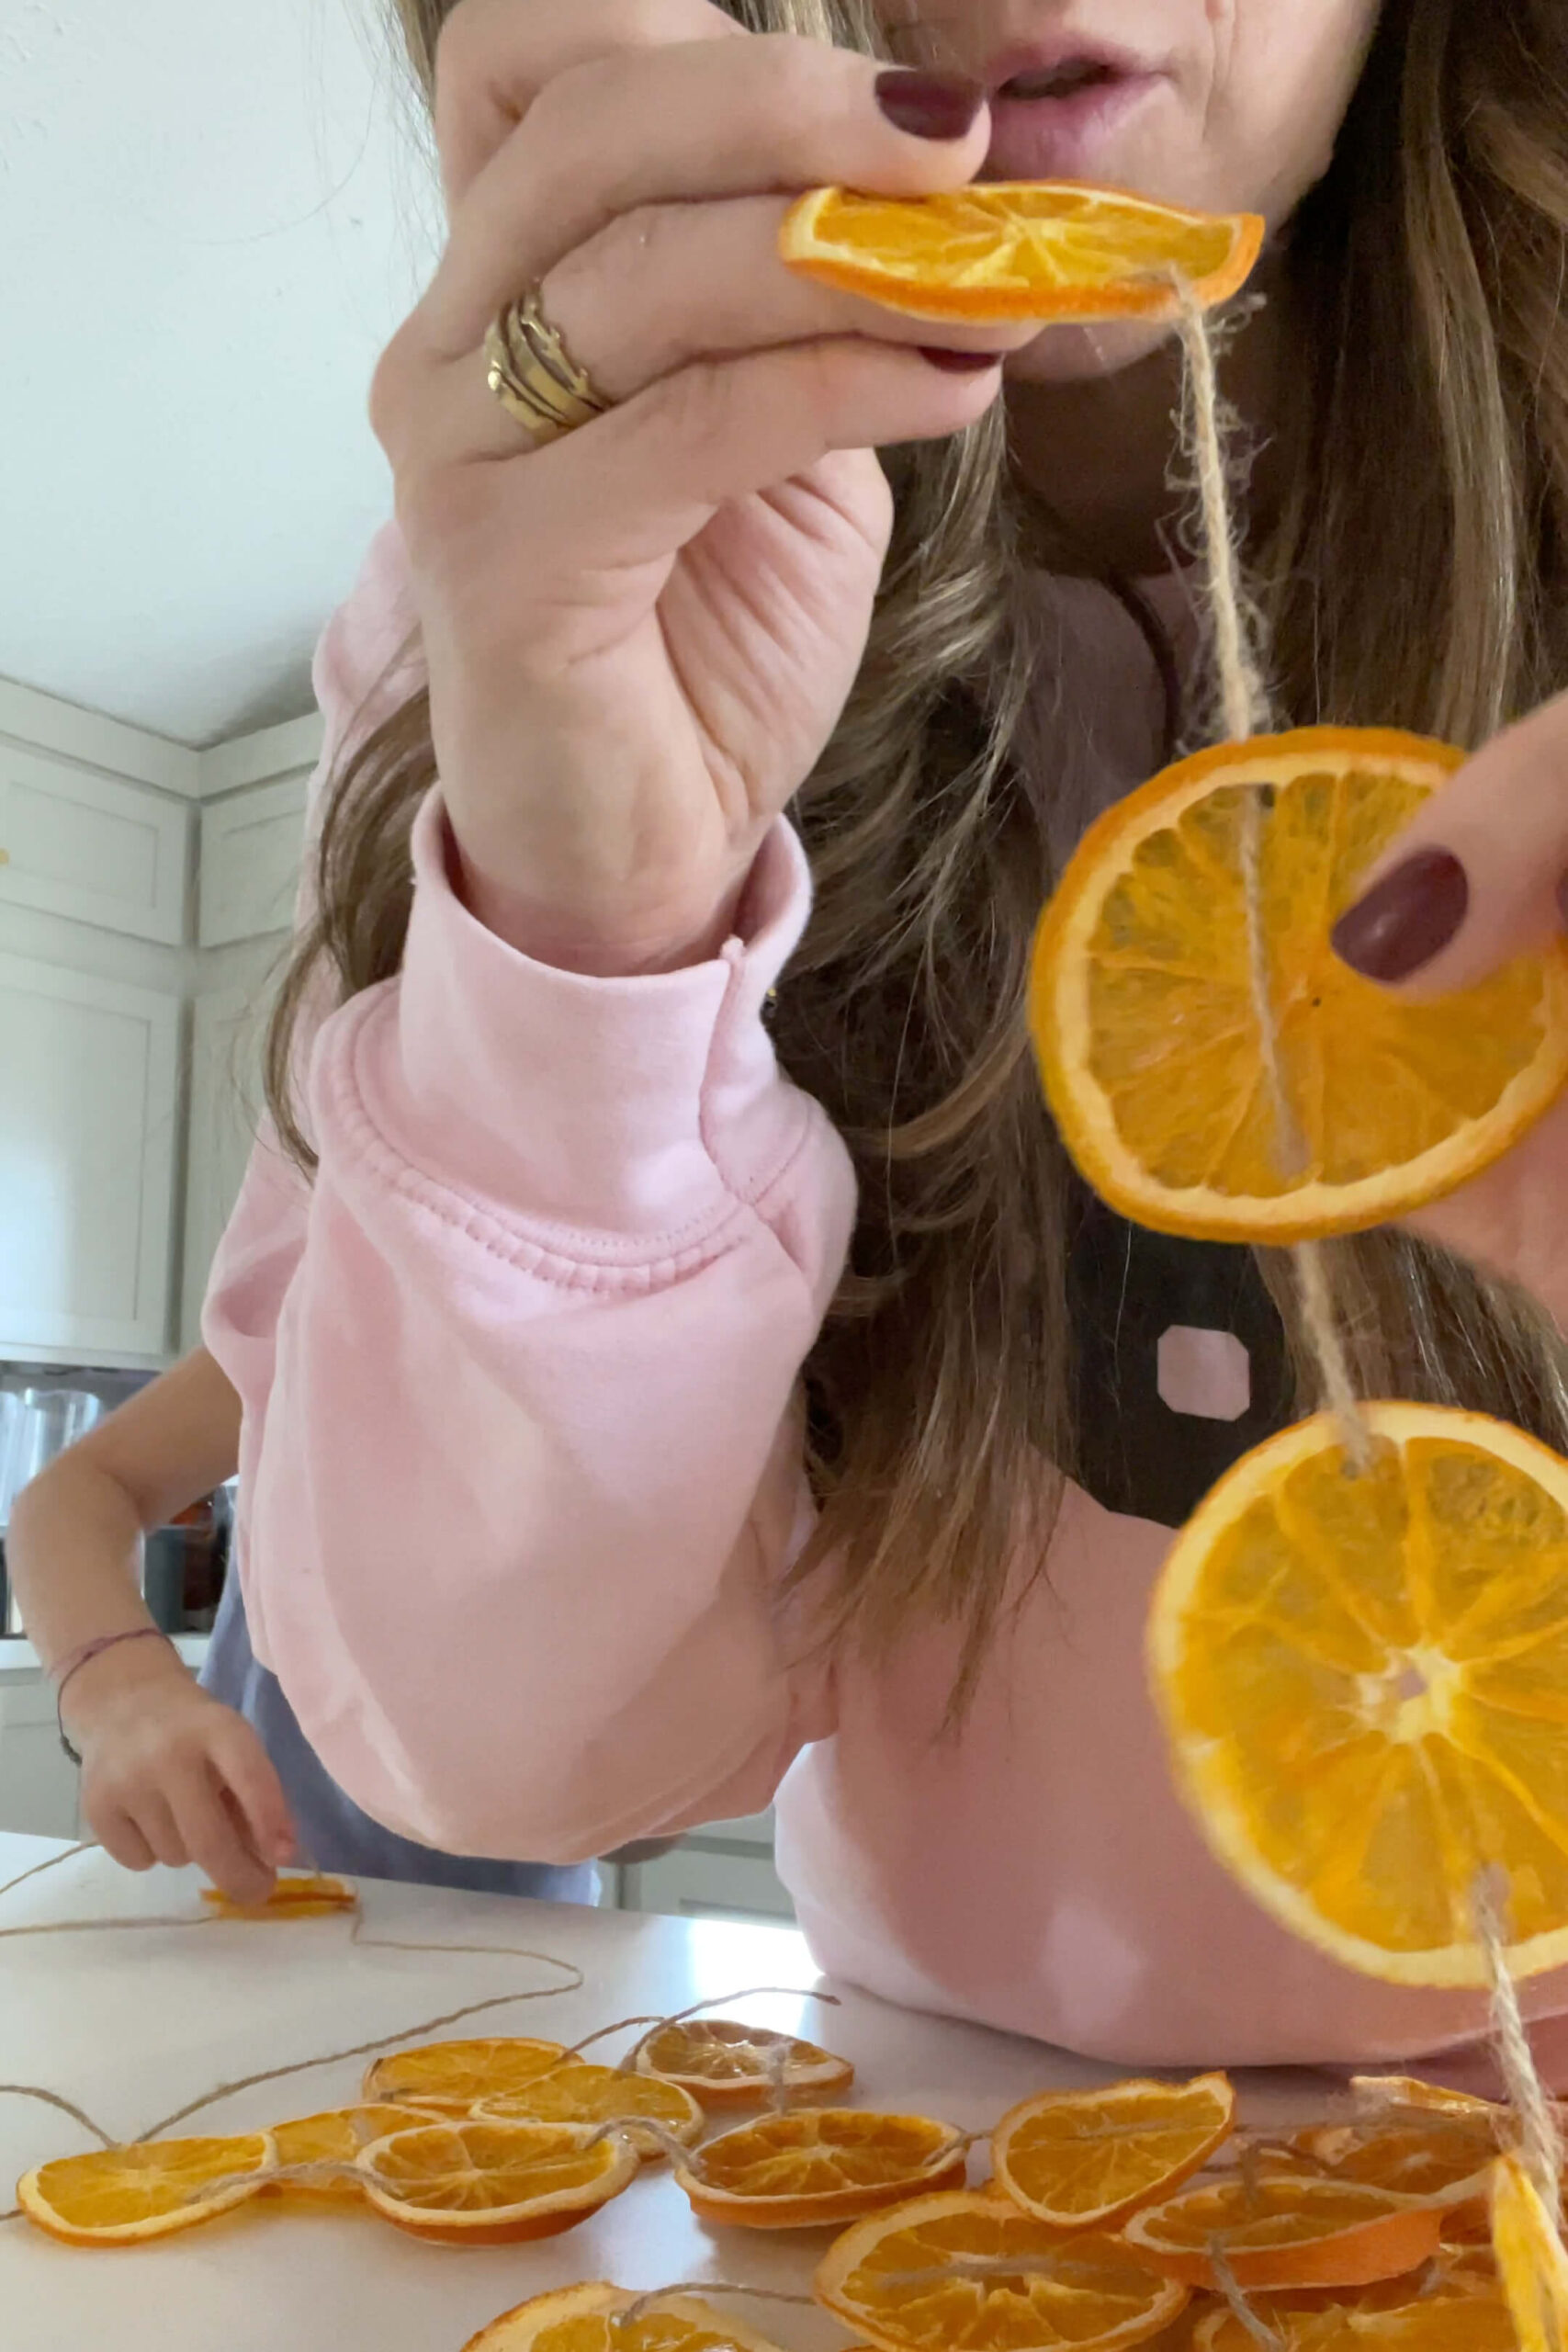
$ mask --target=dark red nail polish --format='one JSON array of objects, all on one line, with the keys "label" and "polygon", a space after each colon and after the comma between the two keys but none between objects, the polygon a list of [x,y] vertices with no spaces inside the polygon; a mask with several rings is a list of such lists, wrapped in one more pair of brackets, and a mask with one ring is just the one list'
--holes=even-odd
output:
[{"label": "dark red nail polish", "polygon": [[1414,853],[1343,916],[1332,933],[1332,948],[1343,962],[1366,978],[1382,982],[1398,982],[1416,973],[1451,942],[1464,919],[1470,899],[1467,877],[1460,861],[1445,849],[1432,848]]},{"label": "dark red nail polish", "polygon": [[964,77],[894,67],[879,74],[874,85],[877,101],[887,119],[902,131],[923,139],[950,141],[964,137],[973,126],[986,97],[982,85]]},{"label": "dark red nail polish", "polygon": [[919,346],[920,356],[934,368],[951,372],[976,372],[1000,365],[1001,355]]}]

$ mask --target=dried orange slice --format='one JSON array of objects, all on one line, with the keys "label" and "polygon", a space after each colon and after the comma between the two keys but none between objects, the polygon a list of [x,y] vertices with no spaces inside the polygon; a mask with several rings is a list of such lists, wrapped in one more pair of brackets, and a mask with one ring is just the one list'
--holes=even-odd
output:
[{"label": "dried orange slice", "polygon": [[1205,306],[1229,299],[1248,277],[1260,250],[1264,222],[1252,215],[1211,216],[1119,190],[1058,182],[993,183],[902,200],[834,187],[813,189],[793,205],[780,229],[780,254],[799,273],[908,315],[935,320],[1038,320],[1052,323],[1085,322],[1127,317],[1173,319],[1179,308],[1178,282],[1185,282]]},{"label": "dried orange slice", "polygon": [[[1435,1001],[1410,1003],[1355,974],[1331,953],[1330,932],[1366,871],[1461,758],[1443,745],[1388,731],[1322,728],[1213,749],[1169,769],[1108,811],[1081,842],[1036,933],[1028,1018],[1048,1100],[1066,1145],[1086,1179],[1122,1215],[1156,1230],[1220,1239],[1283,1242],[1357,1230],[1405,1214],[1453,1189],[1502,1155],[1568,1080],[1568,944],[1514,962],[1482,984]],[[1255,1004],[1241,859],[1246,806],[1260,793],[1260,872],[1267,982],[1291,1140],[1286,1146]]]},{"label": "dried orange slice", "polygon": [[1146,2342],[1176,2320],[1188,2298],[1180,2284],[1157,2278],[1132,2259],[1120,2240],[1092,2232],[1066,2237],[997,2197],[962,2192],[929,2195],[857,2223],[836,2241],[816,2274],[817,2298],[880,2352],[1111,2352]]},{"label": "dried orange slice", "polygon": [[[364,2148],[378,2140],[428,2120],[428,2116],[415,2107],[378,2104],[354,2106],[289,2120],[271,2126],[279,2168],[312,2165],[346,2167],[354,2165]],[[267,2193],[312,2200],[357,2201],[363,2194],[363,2183],[353,2175],[326,2170],[321,2177],[269,2182]]]},{"label": "dried orange slice", "polygon": [[384,2216],[412,2234],[438,2243],[474,2245],[508,2244],[558,2233],[572,2227],[627,2187],[639,2168],[639,2157],[628,2141],[617,2135],[599,2139],[585,2126],[464,2119],[428,2122],[373,2143],[358,2157],[367,2200]]},{"label": "dried orange slice", "polygon": [[240,1905],[215,1887],[203,1887],[200,1898],[221,1916],[227,1918],[280,1920],[328,1916],[358,1908],[357,1890],[341,1878],[318,1872],[280,1875],[263,1904]]},{"label": "dried orange slice", "polygon": [[[779,2352],[771,2340],[697,2298],[677,2293],[651,2298],[600,2281],[541,2294],[501,2315],[468,2341],[462,2352]],[[643,2306],[631,2319],[620,2317],[635,2304]]]},{"label": "dried orange slice", "polygon": [[565,2048],[557,2042],[520,2037],[441,2041],[386,2054],[373,2063],[365,2075],[362,2093],[368,2102],[411,2103],[442,2113],[463,2114],[478,2102],[514,2093],[565,2057]]},{"label": "dried orange slice", "polygon": [[701,2220],[755,2228],[800,2228],[832,2222],[897,2202],[928,2188],[962,2184],[966,2167],[966,2139],[956,2128],[927,2117],[843,2109],[813,2109],[772,2115],[733,2129],[709,2143],[676,2172],[676,2178]]},{"label": "dried orange slice", "polygon": [[1201,2183],[1132,2216],[1122,2233],[1129,2250],[1161,2274],[1192,2287],[1215,2288],[1213,2252],[1222,2251],[1239,2287],[1356,2286],[1410,2273],[1436,2255],[1440,2241],[1439,2210],[1371,2187],[1304,2174],[1248,2178],[1233,2175]]},{"label": "dried orange slice", "polygon": [[1360,2077],[1354,2084],[1366,2111],[1353,2122],[1315,2127],[1297,2134],[1292,2145],[1314,2164],[1339,2178],[1362,2182],[1451,2208],[1486,2196],[1492,2168],[1508,2122],[1507,2111],[1479,2098],[1424,2085],[1407,2077]]},{"label": "dried orange slice", "polygon": [[1568,1693],[1568,1463],[1515,1429],[1481,1416],[1403,1402],[1364,1408],[1376,1452],[1364,1474],[1351,1475],[1336,1427],[1324,1416],[1291,1429],[1244,1457],[1214,1487],[1174,1543],[1154,1599],[1148,1634],[1152,1677],[1183,1792],[1215,1854],[1276,1918],[1344,1963],[1393,1982],[1481,1986],[1489,1980],[1472,1915],[1478,1875],[1495,1864],[1507,1872],[1515,1973],[1529,1976],[1568,1961],[1568,1782],[1562,1770]]},{"label": "dried orange slice", "polygon": [[17,2203],[30,2222],[55,2237],[85,2246],[142,2242],[202,2224],[256,2195],[276,2161],[272,2135],[260,2133],[137,2143],[51,2162],[27,2173],[17,2184]]},{"label": "dried orange slice", "polygon": [[637,2049],[637,2070],[677,2082],[706,2108],[756,2106],[782,2097],[785,2101],[827,2101],[845,2090],[853,2079],[853,2065],[808,2041],[791,2035],[724,2018],[705,2018],[669,2024],[658,2030]]},{"label": "dried orange slice", "polygon": [[589,2123],[625,2120],[630,2140],[647,2158],[666,2153],[656,2133],[637,2129],[639,2118],[651,2122],[664,2134],[690,2146],[701,2134],[705,2119],[699,2102],[679,2084],[581,2061],[558,2064],[515,2092],[479,2103],[473,2112],[487,2117]]},{"label": "dried orange slice", "polygon": [[1134,2079],[1094,2090],[1044,2093],[1014,2108],[995,2130],[991,2143],[996,2177],[1010,2199],[1039,2219],[1061,2228],[1107,2227],[1196,2173],[1232,2132],[1235,2096],[1225,2075],[1213,2073],[1182,2086]]},{"label": "dried orange slice", "polygon": [[1492,2192],[1492,2236],[1498,2277],[1517,2338],[1518,2352],[1562,2352],[1568,2344],[1568,2267],[1560,2234],[1522,2165],[1513,2155],[1503,2155],[1495,2167]]},{"label": "dried orange slice", "polygon": [[[1395,2306],[1372,2307],[1359,2301],[1295,2308],[1267,2299],[1254,2306],[1255,2315],[1271,2332],[1281,2352],[1517,2352],[1517,2341],[1506,2304],[1495,2290],[1458,2295],[1419,2295],[1413,2280],[1402,2282],[1407,2297]],[[1191,2352],[1257,2352],[1258,2340],[1228,2309],[1203,2316],[1194,2331]]]}]

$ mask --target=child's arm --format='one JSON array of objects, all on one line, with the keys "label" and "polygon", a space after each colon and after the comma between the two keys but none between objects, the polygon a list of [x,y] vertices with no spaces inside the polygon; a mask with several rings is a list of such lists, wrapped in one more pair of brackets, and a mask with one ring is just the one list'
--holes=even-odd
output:
[{"label": "child's arm", "polygon": [[797,1376],[839,1276],[854,1208],[849,1158],[821,1111],[780,1078],[762,1021],[763,1001],[804,922],[808,891],[799,845],[782,825],[762,852],[739,939],[710,964],[651,978],[591,979],[534,963],[475,922],[451,888],[440,799],[430,800],[416,827],[417,894],[401,975],[332,1014],[311,1057],[308,1115],[321,1166],[310,1188],[263,1147],[215,1271],[205,1335],[244,1399],[240,1529],[250,1633],[328,1770],[369,1813],[423,1842],[502,1857],[577,1860],[690,1820],[763,1805],[797,1747],[831,1729],[830,1678],[800,1620],[780,1622],[779,1583],[812,1521],[801,1457]]},{"label": "child's arm", "polygon": [[[168,1644],[138,1638],[107,1649],[73,1672],[62,1703],[62,1723],[83,1757],[82,1804],[95,1834],[116,1860],[134,1870],[195,1862],[238,1901],[261,1900],[293,1843],[287,1806],[270,1763],[254,1735],[236,1713],[201,1692]],[[152,1626],[138,1589],[141,1538],[232,1474],[237,1457],[240,1401],[207,1350],[199,1349],[117,1411],[42,1472],[15,1504],[6,1548],[28,1633],[48,1671],[96,1639]]]}]

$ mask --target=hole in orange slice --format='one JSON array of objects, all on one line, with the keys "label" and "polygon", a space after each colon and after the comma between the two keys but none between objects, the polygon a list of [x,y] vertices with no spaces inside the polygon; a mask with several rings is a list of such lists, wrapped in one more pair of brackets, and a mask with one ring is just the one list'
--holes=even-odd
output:
[{"label": "hole in orange slice", "polygon": [[803,275],[907,314],[932,320],[1090,322],[1126,317],[1175,318],[1179,279],[1207,306],[1227,300],[1248,277],[1260,249],[1264,222],[1255,216],[1199,214],[1120,190],[1061,182],[976,183],[953,191],[902,200],[831,187],[809,191],[793,206],[781,225],[779,251],[786,265]]},{"label": "hole in orange slice", "polygon": [[[1405,1214],[1455,1188],[1502,1155],[1568,1080],[1568,944],[1516,961],[1478,986],[1431,1002],[1407,1001],[1354,974],[1331,953],[1330,933],[1367,870],[1461,759],[1447,747],[1394,732],[1320,728],[1206,752],[1168,770],[1109,810],[1086,834],[1038,928],[1028,1014],[1046,1094],[1065,1143],[1085,1178],[1120,1213],[1151,1228],[1206,1238],[1280,1243],[1360,1229]],[[1259,819],[1263,929],[1280,1084],[1298,1148],[1285,1152],[1254,1001],[1241,857],[1245,808],[1261,789],[1273,797]]]},{"label": "hole in orange slice", "polygon": [[1134,2080],[1088,2091],[1046,2093],[1022,2103],[1007,2114],[991,2137],[998,2181],[1013,2201],[1043,2221],[1066,2229],[1109,2226],[1199,2171],[1233,2130],[1235,2094],[1224,2075],[1209,2075],[1184,2085]]}]

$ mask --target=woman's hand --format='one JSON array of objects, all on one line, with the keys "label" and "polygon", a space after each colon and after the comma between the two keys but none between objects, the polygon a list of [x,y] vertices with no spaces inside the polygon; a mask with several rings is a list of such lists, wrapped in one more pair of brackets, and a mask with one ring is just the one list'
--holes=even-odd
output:
[{"label": "woman's hand", "polygon": [[[983,413],[1000,384],[995,366],[953,373],[921,356],[921,345],[1014,349],[1038,330],[932,327],[795,277],[776,257],[776,232],[795,192],[829,181],[900,196],[956,188],[973,177],[986,153],[988,117],[977,89],[940,89],[803,38],[752,36],[705,0],[461,0],[441,36],[435,122],[450,222],[448,246],[428,291],[381,356],[372,393],[372,423],[390,458],[429,662],[433,736],[465,895],[481,920],[535,956],[594,974],[669,968],[716,952],[762,836],[819,757],[858,670],[891,525],[891,500],[875,446],[946,435]],[[481,341],[499,311],[535,284],[547,318],[614,408],[564,437],[537,447],[488,391]]]},{"label": "woman's hand", "polygon": [[131,1871],[194,1864],[236,1902],[261,1903],[272,1890],[276,1866],[293,1856],[294,1840],[288,1805],[275,1770],[255,1734],[237,1713],[201,1691],[172,1652],[158,1645],[135,1643],[108,1651],[80,1668],[63,1695],[62,1718],[82,1758],[82,1807],[93,1833],[114,1860]]},{"label": "woman's hand", "polygon": [[[1518,954],[1546,947],[1568,933],[1568,695],[1563,695],[1494,741],[1430,800],[1335,933],[1335,945],[1345,960],[1370,978],[1435,995],[1473,984]],[[1506,1156],[1483,1175],[1411,1220],[1414,1229],[1528,1288],[1568,1330],[1568,1096],[1566,1092]]]}]

